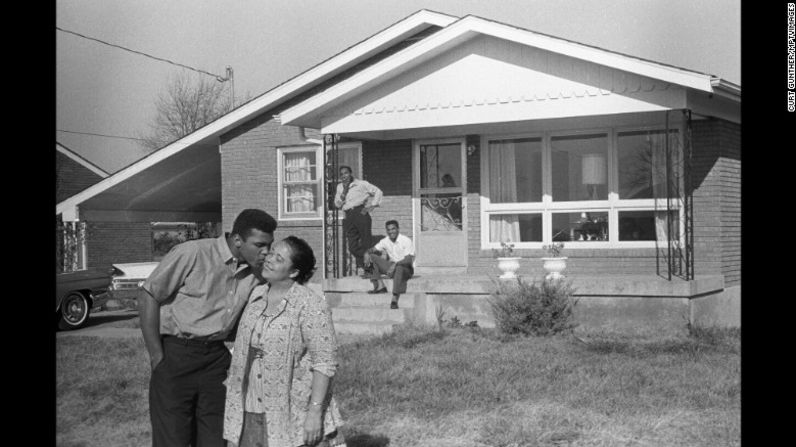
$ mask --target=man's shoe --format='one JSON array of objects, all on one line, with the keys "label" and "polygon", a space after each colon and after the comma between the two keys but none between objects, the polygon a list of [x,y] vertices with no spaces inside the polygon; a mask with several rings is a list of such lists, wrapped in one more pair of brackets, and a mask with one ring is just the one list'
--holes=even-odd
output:
[{"label": "man's shoe", "polygon": [[374,294],[387,293],[387,288],[385,287],[380,288],[382,289],[377,289],[371,290],[366,293],[370,294]]},{"label": "man's shoe", "polygon": [[390,308],[393,309],[398,309],[399,307],[398,308],[398,303],[394,301],[392,303],[391,301]]}]

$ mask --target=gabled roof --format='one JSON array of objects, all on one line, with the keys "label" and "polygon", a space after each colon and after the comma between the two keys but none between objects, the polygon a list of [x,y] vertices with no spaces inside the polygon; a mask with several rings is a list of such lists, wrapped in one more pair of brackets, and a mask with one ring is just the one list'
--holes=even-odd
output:
[{"label": "gabled roof", "polygon": [[81,192],[56,205],[56,214],[62,213],[91,198],[158,163],[194,145],[216,144],[219,136],[258,115],[265,112],[307,90],[349,69],[392,46],[433,26],[444,27],[456,21],[456,17],[423,9],[417,12],[331,57],[291,79],[240,106],[212,122],[188,135],[152,153]]},{"label": "gabled roof", "polygon": [[319,121],[307,117],[317,116],[332,105],[353,97],[358,94],[445,51],[450,48],[478,35],[486,35],[541,49],[677,85],[704,92],[718,94],[740,103],[740,86],[711,75],[620,53],[540,33],[471,15],[462,18],[424,40],[381,61],[282,112],[280,116],[283,124],[319,126]]},{"label": "gabled roof", "polygon": [[107,178],[110,174],[96,165],[60,143],[56,141],[56,151],[61,153],[67,157],[93,172],[102,178]]}]

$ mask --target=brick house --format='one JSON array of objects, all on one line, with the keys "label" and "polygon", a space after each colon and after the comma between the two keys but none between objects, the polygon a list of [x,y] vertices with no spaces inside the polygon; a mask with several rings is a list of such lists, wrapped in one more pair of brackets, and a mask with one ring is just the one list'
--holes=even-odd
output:
[{"label": "brick house", "polygon": [[530,278],[542,277],[543,244],[564,241],[568,273],[578,289],[580,318],[584,324],[605,328],[643,326],[653,330],[692,324],[740,325],[740,86],[710,75],[592,47],[473,16],[460,18],[421,10],[241,106],[221,118],[57,205],[65,219],[105,222],[113,215],[119,226],[170,218],[192,221],[219,220],[226,231],[241,208],[261,207],[279,218],[277,238],[292,233],[310,241],[322,263],[315,279],[337,307],[349,294],[364,291],[363,280],[351,278],[337,213],[327,205],[338,164],[352,165],[356,174],[384,190],[383,204],[373,212],[373,234],[384,234],[384,221],[395,218],[417,246],[416,277],[410,283],[412,306],[406,312],[408,318],[431,323],[436,306],[447,307],[462,317],[489,321],[484,300],[496,271],[493,250],[510,241],[522,260],[519,273]]},{"label": "brick house", "polygon": [[56,142],[55,146],[56,150],[56,161],[55,165],[56,169],[56,202],[60,202],[109,176],[109,173],[94,164],[60,143]]}]

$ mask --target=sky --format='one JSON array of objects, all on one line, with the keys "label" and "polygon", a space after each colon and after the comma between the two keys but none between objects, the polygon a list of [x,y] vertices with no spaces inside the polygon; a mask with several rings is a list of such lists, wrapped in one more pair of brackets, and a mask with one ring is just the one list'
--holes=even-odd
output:
[{"label": "sky", "polygon": [[[741,84],[740,0],[283,0],[56,0],[56,27],[223,76],[227,65],[234,69],[234,90],[237,97],[255,97],[419,10],[426,9],[461,17],[470,14],[602,48],[719,76],[728,81]],[[172,77],[183,70],[179,67],[56,30],[56,140],[111,173],[148,154],[136,139],[146,132],[155,115],[155,101]],[[98,134],[124,138],[84,135],[73,132]]]}]

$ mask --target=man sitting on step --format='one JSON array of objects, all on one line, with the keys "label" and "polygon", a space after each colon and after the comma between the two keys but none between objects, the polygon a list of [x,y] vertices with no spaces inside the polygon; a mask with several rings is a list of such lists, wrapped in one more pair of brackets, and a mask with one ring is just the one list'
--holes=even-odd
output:
[{"label": "man sitting on step", "polygon": [[364,258],[366,267],[370,270],[369,275],[375,288],[367,293],[386,293],[387,290],[381,278],[382,273],[394,280],[392,294],[391,309],[398,309],[398,301],[400,294],[405,293],[408,279],[413,275],[413,263],[415,255],[415,250],[411,239],[399,233],[399,223],[395,220],[389,220],[385,225],[388,236],[379,241],[376,245],[367,251]]}]

